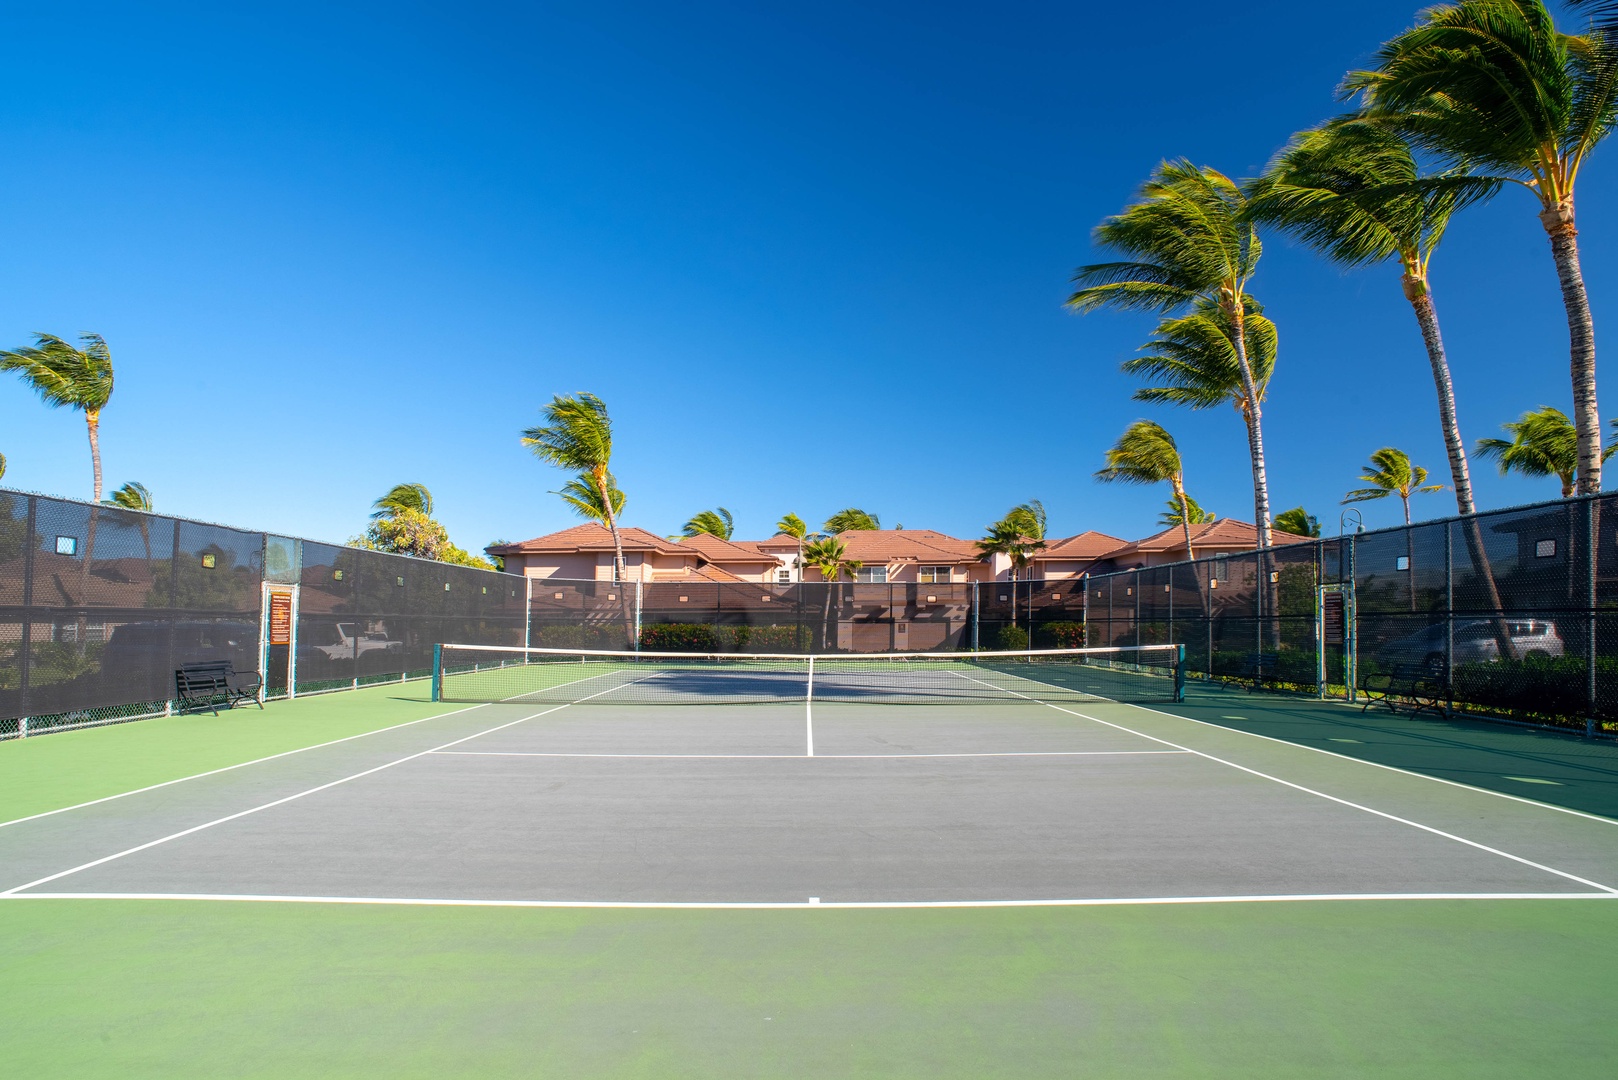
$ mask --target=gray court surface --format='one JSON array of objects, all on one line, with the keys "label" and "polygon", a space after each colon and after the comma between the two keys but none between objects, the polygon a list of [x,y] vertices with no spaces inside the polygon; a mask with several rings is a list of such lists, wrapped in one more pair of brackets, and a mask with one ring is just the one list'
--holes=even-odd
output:
[{"label": "gray court surface", "polygon": [[721,904],[1064,902],[1256,897],[1486,895],[1618,896],[1618,823],[1349,760],[1136,706],[1108,703],[1058,707],[1022,701],[930,706],[834,704],[626,706],[603,701],[568,706],[507,704],[454,708],[431,720],[69,811],[0,826],[0,895],[158,895],[506,902]]}]

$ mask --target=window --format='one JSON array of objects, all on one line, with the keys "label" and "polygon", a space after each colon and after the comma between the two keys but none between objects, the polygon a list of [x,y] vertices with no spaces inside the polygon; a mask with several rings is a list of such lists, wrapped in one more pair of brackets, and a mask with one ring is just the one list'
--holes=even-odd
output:
[{"label": "window", "polygon": [[951,568],[947,566],[919,566],[917,580],[921,583],[947,583],[951,581]]},{"label": "window", "polygon": [[886,583],[888,579],[886,565],[878,566],[863,566],[855,572],[855,581],[861,583]]},{"label": "window", "polygon": [[791,569],[781,568],[776,573],[776,579],[778,584],[791,584]]},{"label": "window", "polygon": [[1543,539],[1536,541],[1535,554],[1537,558],[1552,558],[1556,556],[1557,548],[1557,544],[1555,539]]}]

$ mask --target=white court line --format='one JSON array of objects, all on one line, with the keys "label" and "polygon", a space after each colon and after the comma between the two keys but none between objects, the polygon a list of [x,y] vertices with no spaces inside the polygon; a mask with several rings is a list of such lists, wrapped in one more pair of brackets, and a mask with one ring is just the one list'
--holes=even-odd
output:
[{"label": "white court line", "polygon": [[52,893],[0,894],[0,899],[15,901],[42,900],[152,900],[354,905],[510,908],[689,909],[892,909],[1076,907],[1380,901],[1478,901],[1531,900],[1614,901],[1614,895],[1606,892],[1371,893],[1271,894],[1212,896],[912,901],[851,901],[785,902],[518,900],[180,893]]},{"label": "white court line", "polygon": [[[1042,705],[1073,716],[1136,735],[1147,740],[1182,750],[1266,780],[1447,839],[1618,896],[1618,889],[1528,859],[1418,822],[1297,784],[1237,763],[1117,724],[1042,701]],[[1019,697],[1027,697],[1012,691],[1001,691]],[[964,675],[960,675],[972,681],[983,682]]]},{"label": "white court line", "polygon": [[[741,759],[775,759],[798,760],[806,756],[797,754],[660,754],[561,752],[492,752],[443,750],[429,752],[439,756],[470,756],[560,758],[614,758],[663,760],[714,759],[720,760]],[[1003,758],[1008,757],[1062,757],[1186,755],[1192,752],[1184,750],[1145,750],[1139,751],[930,753],[850,754],[812,755],[824,760],[859,759]]]},{"label": "white court line", "polygon": [[1406,775],[1566,814],[1609,825],[1618,825],[1618,819],[1602,816],[1445,778],[1422,773],[1308,745],[1222,725],[1129,702],[1114,702],[1159,716],[1163,716],[1283,745],[1296,747],[1347,761],[1354,762]]},{"label": "white court line", "polygon": [[347,783],[497,731],[540,717],[611,691],[610,689],[571,702],[566,702],[542,711],[386,763],[279,799],[209,821],[39,879],[0,892],[0,898],[12,896],[24,890],[84,871],[204,830],[300,799],[307,796]]},{"label": "white court line", "polygon": [[[285,751],[259,758],[130,790],[11,820],[0,822],[0,828],[31,821],[159,789],[176,784],[207,777],[301,753],[419,724],[431,720],[462,714],[492,704],[511,703],[515,699],[504,699],[500,702],[485,702],[418,719],[368,731],[329,741]],[[557,685],[554,689],[600,677],[599,675]]]}]

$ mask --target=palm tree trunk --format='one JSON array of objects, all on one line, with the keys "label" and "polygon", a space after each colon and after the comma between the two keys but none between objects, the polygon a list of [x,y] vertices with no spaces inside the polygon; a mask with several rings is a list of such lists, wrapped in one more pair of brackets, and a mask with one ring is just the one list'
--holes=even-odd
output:
[{"label": "palm tree trunk", "polygon": [[604,468],[595,477],[602,499],[602,505],[614,546],[614,583],[617,587],[627,649],[637,648],[633,616],[629,603],[627,584],[627,567],[606,475]]},{"label": "palm tree trunk", "polygon": [[1181,477],[1177,476],[1172,479],[1175,496],[1181,506],[1183,535],[1187,546],[1188,560],[1194,560],[1195,558],[1190,527],[1188,498]]},{"label": "palm tree trunk", "polygon": [[1595,379],[1596,361],[1593,322],[1579,259],[1571,194],[1539,216],[1549,236],[1566,312],[1570,335],[1570,363],[1573,398],[1573,417],[1578,443],[1577,493],[1597,495],[1601,488],[1601,440]]},{"label": "palm tree trunk", "polygon": [[1243,411],[1247,427],[1254,487],[1256,525],[1260,549],[1268,549],[1272,544],[1271,522],[1265,456],[1263,447],[1259,395],[1248,358],[1245,337],[1245,315],[1242,298],[1238,295],[1228,308],[1246,405]]},{"label": "palm tree trunk", "polygon": [[1464,516],[1475,514],[1475,505],[1465,448],[1458,423],[1452,378],[1434,304],[1426,280],[1407,270],[1403,280],[1404,292],[1414,311],[1425,343],[1437,393],[1441,421],[1459,513]]},{"label": "palm tree trunk", "polygon": [[99,411],[88,409],[85,413],[93,467],[93,502],[98,503],[102,500],[103,484],[102,464],[99,448]]}]

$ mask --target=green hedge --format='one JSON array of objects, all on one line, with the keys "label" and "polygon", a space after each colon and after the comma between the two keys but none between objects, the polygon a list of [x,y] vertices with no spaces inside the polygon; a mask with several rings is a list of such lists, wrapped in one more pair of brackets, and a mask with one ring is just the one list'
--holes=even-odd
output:
[{"label": "green hedge", "polygon": [[812,635],[810,628],[796,625],[774,626],[740,626],[682,623],[642,625],[639,647],[649,651],[688,652],[756,652],[799,653],[808,651]]}]

